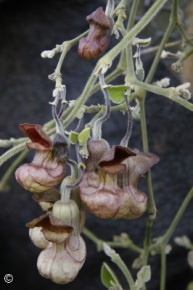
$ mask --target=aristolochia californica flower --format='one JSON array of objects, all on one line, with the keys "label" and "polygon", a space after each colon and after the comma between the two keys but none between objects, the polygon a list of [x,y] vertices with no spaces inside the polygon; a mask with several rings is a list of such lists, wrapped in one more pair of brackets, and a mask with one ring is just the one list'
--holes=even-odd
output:
[{"label": "aristolochia californica flower", "polygon": [[52,212],[49,212],[42,216],[35,219],[26,225],[30,228],[30,236],[34,244],[44,249],[39,255],[37,264],[39,272],[43,277],[51,279],[54,283],[64,284],[73,280],[77,275],[85,260],[86,254],[86,247],[84,242],[80,235],[80,213],[77,205],[74,200],[63,201],[59,200],[53,205]]},{"label": "aristolochia californica flower", "polygon": [[82,180],[79,185],[80,192],[82,201],[88,210],[99,218],[124,218],[131,219],[140,217],[146,211],[147,205],[147,197],[144,192],[140,191],[137,187],[138,180],[153,165],[158,162],[159,158],[155,155],[151,153],[145,153],[137,151],[132,151],[128,148],[121,146],[114,146],[111,148],[105,140],[101,139],[102,140],[91,140],[88,144],[89,157],[86,161],[86,170]]},{"label": "aristolochia californica flower", "polygon": [[71,235],[65,242],[59,243],[50,243],[48,247],[40,253],[38,258],[37,265],[39,272],[43,277],[50,279],[54,282],[60,284],[65,284],[70,282],[75,279],[77,275],[82,267],[84,263],[86,255],[86,247],[84,241],[80,235],[75,235],[77,236]]},{"label": "aristolochia californica flower", "polygon": [[89,23],[90,27],[88,35],[80,40],[79,42],[78,53],[84,58],[88,60],[96,58],[99,55],[106,50],[109,44],[112,31],[113,27],[113,20],[105,14],[102,7],[97,8],[93,13],[86,17],[86,19]]},{"label": "aristolochia californica flower", "polygon": [[66,152],[66,143],[61,142],[62,135],[59,139],[61,139],[57,143],[58,136],[55,136],[51,141],[50,137],[45,134],[40,125],[28,124],[20,124],[20,129],[33,141],[26,144],[28,148],[37,150],[33,160],[31,164],[23,164],[16,170],[15,175],[18,182],[27,190],[34,192],[43,192],[55,187],[59,183],[61,182],[65,175],[65,159],[67,158],[68,152]]}]

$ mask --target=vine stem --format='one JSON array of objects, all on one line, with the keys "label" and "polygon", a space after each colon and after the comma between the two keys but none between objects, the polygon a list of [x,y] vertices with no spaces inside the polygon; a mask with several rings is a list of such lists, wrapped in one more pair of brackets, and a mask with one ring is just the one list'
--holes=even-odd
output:
[{"label": "vine stem", "polygon": [[114,263],[118,266],[124,275],[127,281],[130,288],[130,290],[134,290],[136,289],[135,284],[135,283],[131,274],[129,270],[121,258],[118,254],[116,254],[111,257],[111,258]]},{"label": "vine stem", "polygon": [[109,66],[116,56],[125,48],[140,31],[145,28],[152,19],[160,10],[167,1],[168,0],[157,0],[150,8],[147,12],[133,28],[125,35],[121,41],[104,56],[99,60],[97,65],[99,70],[102,66],[102,68],[105,66]]},{"label": "vine stem", "polygon": [[165,253],[166,247],[167,245],[174,232],[184,213],[191,200],[193,199],[193,187],[192,187],[185,198],[177,212],[172,222],[163,237],[158,240],[158,244],[154,246],[156,246],[156,248],[160,246],[161,251],[160,254],[161,261],[160,276],[160,290],[165,290],[166,278],[166,251]]},{"label": "vine stem", "polygon": [[181,219],[183,214],[193,197],[193,186],[188,193],[186,197],[182,203],[173,220],[171,224],[161,240],[162,240],[162,243],[166,245],[170,239],[176,227]]},{"label": "vine stem", "polygon": [[13,173],[19,164],[21,163],[28,153],[28,151],[26,148],[24,151],[19,154],[19,155],[10,166],[3,176],[0,181],[0,191],[7,191],[9,188],[8,183]]},{"label": "vine stem", "polygon": [[15,146],[7,151],[1,156],[0,157],[0,166],[10,158],[26,148],[26,142],[24,143],[22,143],[16,146]]},{"label": "vine stem", "polygon": [[[166,88],[162,88],[158,86],[154,85],[151,85],[147,83],[142,82],[136,79],[134,81],[133,79],[133,84],[137,86],[139,89],[140,92],[143,88],[144,91],[149,91],[154,93],[160,95],[164,96],[173,101],[180,104],[182,106],[191,111],[193,111],[193,104],[188,101],[182,97],[179,96],[177,91],[174,87]],[[139,95],[142,95],[142,93],[139,93]],[[144,93],[145,95],[145,92]]]},{"label": "vine stem", "polygon": [[123,248],[128,248],[132,250],[137,253],[141,254],[143,253],[143,249],[134,244],[132,241],[124,242],[123,244],[123,242],[105,241],[99,238],[88,229],[89,228],[84,227],[82,231],[82,233],[96,245],[98,251],[104,250],[103,249],[103,244],[104,242],[111,247],[116,248],[114,247]]},{"label": "vine stem", "polygon": [[165,251],[166,249],[165,245],[161,247],[161,251],[160,256],[161,260],[160,275],[160,290],[165,290],[166,282],[166,255]]},{"label": "vine stem", "polygon": [[159,11],[163,5],[168,1],[166,0],[157,0],[150,8],[147,12],[141,19],[124,37],[119,43],[100,59],[97,63],[91,75],[86,84],[86,85],[75,106],[66,119],[66,125],[67,125],[72,122],[76,116],[78,111],[80,108],[86,101],[90,95],[91,90],[97,78],[97,74],[102,70],[100,69],[108,68],[111,64],[115,57],[132,41],[133,37],[135,37],[151,20]]}]

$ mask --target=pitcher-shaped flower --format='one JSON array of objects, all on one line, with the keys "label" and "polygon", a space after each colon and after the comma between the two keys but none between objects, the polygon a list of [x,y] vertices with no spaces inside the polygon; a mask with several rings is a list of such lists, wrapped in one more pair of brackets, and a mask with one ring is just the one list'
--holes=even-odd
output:
[{"label": "pitcher-shaped flower", "polygon": [[65,242],[59,243],[50,243],[48,247],[40,253],[38,258],[37,265],[39,272],[43,277],[50,279],[54,282],[60,284],[65,284],[70,282],[75,279],[83,265],[85,261],[86,253],[86,247],[84,241],[80,235],[75,235],[77,236],[71,235]]},{"label": "pitcher-shaped flower", "polygon": [[[34,192],[43,192],[55,187],[59,183],[61,182],[65,175],[65,162],[68,155],[68,152],[65,138],[60,135],[58,139],[57,133],[52,139],[47,135],[45,134],[40,125],[32,124],[21,124],[20,129],[30,138],[32,142],[27,142],[26,144],[28,148],[37,150],[33,160],[31,164],[23,164],[16,170],[15,175],[18,182],[27,190]],[[63,143],[61,142],[61,138],[63,138]],[[59,142],[56,140],[59,139]]]},{"label": "pitcher-shaped flower", "polygon": [[113,26],[113,19],[112,19],[105,14],[102,7],[97,8],[93,13],[86,17],[86,19],[89,23],[90,27],[88,35],[80,40],[79,42],[78,53],[84,58],[88,60],[94,59],[107,49],[108,46],[110,41],[110,37],[112,32]]},{"label": "pitcher-shaped flower", "polygon": [[123,218],[131,219],[140,217],[146,211],[147,205],[147,198],[146,194],[137,188],[137,184],[140,177],[152,166],[159,161],[157,156],[151,153],[144,153],[136,150],[134,151],[126,147],[120,146],[114,146],[111,148],[105,140],[101,139],[102,140],[89,141],[88,145],[89,157],[85,162],[86,170],[82,180],[79,185],[80,192],[82,201],[88,210],[99,218],[116,218],[114,219]]},{"label": "pitcher-shaped flower", "polygon": [[72,281],[77,275],[84,263],[86,255],[86,247],[84,241],[80,235],[79,228],[80,230],[80,213],[77,204],[72,200],[62,202],[64,201],[58,200],[53,206],[52,211],[40,217],[35,219],[27,224],[30,229],[30,237],[35,245],[45,249],[40,254],[38,258],[37,265],[39,272],[43,277],[51,279],[54,282],[60,284],[65,284]]}]

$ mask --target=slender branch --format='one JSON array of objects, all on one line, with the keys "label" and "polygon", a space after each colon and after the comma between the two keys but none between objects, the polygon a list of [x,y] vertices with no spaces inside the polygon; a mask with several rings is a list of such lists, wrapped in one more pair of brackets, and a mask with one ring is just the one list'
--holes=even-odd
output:
[{"label": "slender branch", "polygon": [[147,83],[142,82],[136,79],[134,81],[133,79],[133,84],[137,85],[139,88],[139,90],[143,90],[141,89],[161,95],[179,104],[187,109],[191,111],[193,111],[193,104],[188,101],[182,97],[179,96],[175,88],[174,87],[166,88],[162,88],[158,86],[154,85],[151,85]]},{"label": "slender branch", "polygon": [[165,290],[166,282],[166,260],[165,245],[163,245],[161,249],[160,257],[161,259],[160,276],[160,290]]},{"label": "slender branch", "polygon": [[117,55],[125,48],[140,31],[145,28],[152,19],[160,10],[167,1],[168,0],[157,0],[150,8],[147,12],[140,20],[124,37],[121,41],[104,56],[99,60],[97,64],[98,70],[101,68],[103,68],[105,66],[109,66]]},{"label": "slender branch", "polygon": [[119,255],[115,254],[112,258],[111,256],[112,261],[118,266],[124,275],[127,281],[130,288],[130,290],[134,290],[136,289],[135,284],[135,283],[131,274],[129,270]]},{"label": "slender branch", "polygon": [[18,153],[26,148],[26,142],[24,143],[22,143],[12,148],[7,151],[1,156],[0,157],[0,166],[9,159]]},{"label": "slender branch", "polygon": [[19,154],[19,155],[10,166],[3,176],[0,181],[0,191],[7,191],[9,188],[8,183],[13,173],[19,164],[21,163],[28,153],[28,150],[27,149],[25,150]]},{"label": "slender branch", "polygon": [[89,230],[87,229],[89,228],[84,227],[82,231],[82,233],[96,245],[98,251],[104,250],[103,249],[103,243],[105,243],[111,247],[116,248],[125,248],[130,249],[135,252],[141,254],[143,253],[143,249],[134,244],[132,241],[124,242],[123,242],[105,241],[99,238],[93,233]]},{"label": "slender branch", "polygon": [[186,209],[193,197],[193,186],[188,193],[186,197],[182,203],[175,216],[171,224],[161,240],[161,243],[166,245],[170,239],[173,234],[173,233],[181,219]]}]

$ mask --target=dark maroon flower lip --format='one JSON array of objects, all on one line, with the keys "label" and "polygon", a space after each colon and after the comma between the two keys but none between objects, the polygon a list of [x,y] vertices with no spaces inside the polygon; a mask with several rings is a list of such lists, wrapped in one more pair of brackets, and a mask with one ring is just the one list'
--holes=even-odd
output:
[{"label": "dark maroon flower lip", "polygon": [[19,125],[20,130],[32,141],[27,143],[28,148],[39,150],[51,150],[52,148],[52,142],[49,136],[43,131],[42,126],[35,124],[24,123]]},{"label": "dark maroon flower lip", "polygon": [[86,20],[90,23],[94,23],[101,26],[101,27],[110,28],[111,28],[111,22],[104,12],[102,7],[97,8],[93,13],[92,13],[86,17]]},{"label": "dark maroon flower lip", "polygon": [[120,163],[122,162],[126,159],[133,156],[136,156],[136,153],[130,150],[129,148],[118,145],[115,145],[117,146],[113,146],[108,152],[105,152],[105,156],[101,158],[98,165],[105,171],[109,172],[110,173],[117,173],[124,170],[125,167],[126,166]]},{"label": "dark maroon flower lip", "polygon": [[64,233],[62,232],[68,233],[72,233],[73,229],[73,227],[69,225],[65,224],[65,222],[55,217],[53,217],[51,213],[47,213],[27,223],[26,226],[29,228],[41,227],[44,229],[57,233]]}]

